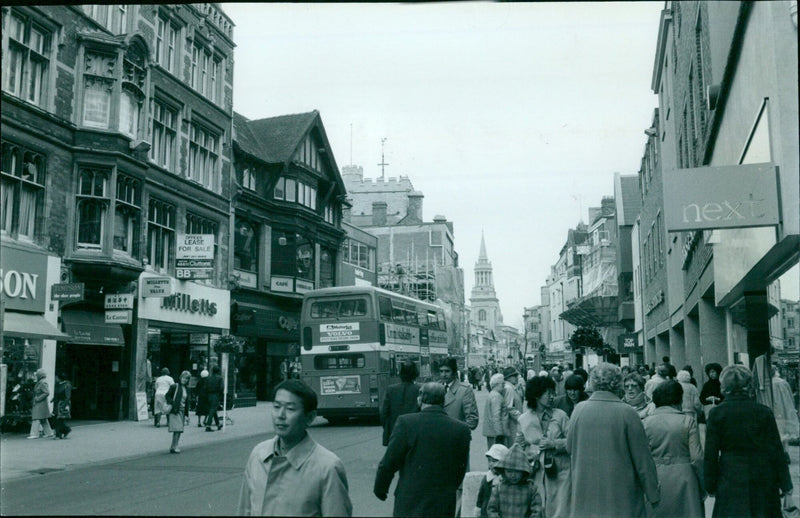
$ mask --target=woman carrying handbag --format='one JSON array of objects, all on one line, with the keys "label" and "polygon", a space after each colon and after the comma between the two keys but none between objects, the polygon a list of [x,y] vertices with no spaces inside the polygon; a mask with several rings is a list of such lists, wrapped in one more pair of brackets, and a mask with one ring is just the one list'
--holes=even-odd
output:
[{"label": "woman carrying handbag", "polygon": [[184,415],[188,402],[188,392],[187,385],[191,376],[189,372],[184,370],[181,374],[178,383],[171,386],[166,394],[167,408],[165,408],[168,418],[168,429],[173,435],[170,449],[170,453],[180,453],[178,446],[181,434],[184,430]]}]

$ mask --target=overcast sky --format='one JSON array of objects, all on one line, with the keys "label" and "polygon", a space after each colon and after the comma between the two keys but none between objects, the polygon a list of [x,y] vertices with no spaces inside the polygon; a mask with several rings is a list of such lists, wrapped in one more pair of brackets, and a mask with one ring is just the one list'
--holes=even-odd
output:
[{"label": "overcast sky", "polygon": [[428,222],[441,213],[455,224],[455,245],[465,276],[466,299],[474,283],[473,267],[478,255],[482,230],[494,271],[495,284],[505,323],[521,327],[523,308],[540,304],[540,290],[566,239],[567,229],[588,218],[588,206],[598,206],[603,195],[613,195],[613,173],[637,174],[657,98],[650,89],[661,2],[619,3],[455,3],[435,4],[223,4],[235,24],[234,110],[252,119],[319,110],[338,166],[363,165],[365,177],[380,177],[381,139],[385,141],[386,177],[405,175],[425,195],[423,217]]}]

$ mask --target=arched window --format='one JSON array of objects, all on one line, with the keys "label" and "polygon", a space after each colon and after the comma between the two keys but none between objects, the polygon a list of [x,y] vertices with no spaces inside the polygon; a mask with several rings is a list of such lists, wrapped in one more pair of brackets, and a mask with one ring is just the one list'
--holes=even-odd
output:
[{"label": "arched window", "polygon": [[479,322],[485,322],[486,320],[486,312],[484,309],[480,309],[478,313],[478,318]]}]

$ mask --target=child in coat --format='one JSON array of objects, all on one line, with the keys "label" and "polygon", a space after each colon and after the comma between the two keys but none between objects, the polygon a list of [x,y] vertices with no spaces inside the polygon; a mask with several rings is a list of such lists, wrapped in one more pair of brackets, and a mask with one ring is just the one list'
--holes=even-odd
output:
[{"label": "child in coat", "polygon": [[509,450],[504,460],[496,465],[495,469],[500,472],[500,481],[493,486],[487,510],[489,518],[542,518],[542,501],[531,475],[530,466],[524,451],[519,444],[514,444]]},{"label": "child in coat", "polygon": [[503,461],[508,451],[507,447],[501,444],[493,444],[486,454],[489,468],[481,482],[476,503],[475,516],[482,518],[488,518],[487,510],[493,486],[499,481],[499,474],[496,467],[499,462]]}]

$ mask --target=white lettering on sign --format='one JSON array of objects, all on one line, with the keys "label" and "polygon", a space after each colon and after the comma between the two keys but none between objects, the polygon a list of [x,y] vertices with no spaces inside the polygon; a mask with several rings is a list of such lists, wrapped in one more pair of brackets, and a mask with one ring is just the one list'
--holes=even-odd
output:
[{"label": "white lettering on sign", "polygon": [[725,221],[742,220],[763,218],[766,214],[762,211],[756,209],[756,204],[759,204],[765,200],[752,200],[736,201],[724,200],[719,203],[715,202],[710,202],[706,203],[701,206],[695,203],[688,204],[683,206],[683,222],[688,223],[692,222],[697,223],[717,221]]},{"label": "white lettering on sign", "polygon": [[360,339],[360,326],[358,322],[351,323],[323,324],[320,325],[320,343],[348,341],[356,341]]},{"label": "white lettering on sign", "polygon": [[4,271],[0,268],[0,292],[11,298],[32,299],[36,299],[36,289],[38,274],[33,274],[26,272],[21,272],[13,270]]}]

